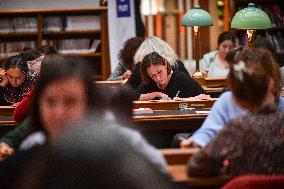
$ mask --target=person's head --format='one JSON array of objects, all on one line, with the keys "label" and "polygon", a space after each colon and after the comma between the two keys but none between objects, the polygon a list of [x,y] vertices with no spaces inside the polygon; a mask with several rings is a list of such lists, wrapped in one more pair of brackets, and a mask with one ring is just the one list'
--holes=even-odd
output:
[{"label": "person's head", "polygon": [[134,63],[134,56],[137,50],[140,46],[144,39],[140,37],[132,37],[125,41],[123,47],[120,51],[118,56],[119,60],[127,69],[132,70],[133,70],[135,64]]},{"label": "person's head", "polygon": [[20,56],[18,55],[17,55],[9,58],[7,62],[5,63],[4,67],[8,81],[11,85],[13,87],[17,87],[21,85],[24,81],[29,71],[27,63],[27,61]]},{"label": "person's head", "polygon": [[56,51],[55,47],[47,45],[43,45],[39,50],[41,54],[42,53],[44,55],[53,54],[57,54],[57,49]]},{"label": "person's head", "polygon": [[253,48],[251,49],[245,49],[238,53],[234,59],[234,62],[230,64],[230,71],[228,77],[228,86],[232,91],[234,97],[237,103],[243,107],[251,111],[257,110],[259,108],[264,104],[269,101],[278,102],[279,98],[280,90],[281,86],[280,81],[280,73],[278,64],[274,60],[274,59],[269,51],[261,48]]},{"label": "person's head", "polygon": [[33,98],[32,117],[33,123],[33,129],[43,129],[51,138],[58,137],[66,127],[70,126],[72,122],[82,119],[87,112],[94,107],[95,101],[95,92],[91,69],[79,59],[77,60],[72,57],[65,57],[61,55],[47,55],[44,59],[41,68],[40,77],[35,89],[35,92]]},{"label": "person's head", "polygon": [[172,68],[171,64],[165,59],[157,53],[155,52],[151,52],[150,54],[146,55],[143,59],[141,63],[140,71],[142,80],[145,84],[148,84],[152,79],[156,83],[158,87],[162,89],[166,87],[169,81],[171,76]]},{"label": "person's head", "polygon": [[25,48],[18,54],[27,61],[31,61],[36,60],[39,56],[40,58],[41,54],[37,49],[33,48]]},{"label": "person's head", "polygon": [[30,49],[23,49],[19,54],[22,58],[26,60],[29,68],[31,70],[38,74],[39,72],[41,63],[44,56],[42,56],[42,55],[38,50],[33,48],[28,48]]},{"label": "person's head", "polygon": [[244,50],[244,46],[240,46],[238,47],[237,47],[232,50],[226,55],[225,59],[228,63],[229,64],[234,64],[234,61],[235,63],[237,56],[238,58],[239,53],[242,52],[243,48]]},{"label": "person's head", "polygon": [[126,123],[125,126],[129,124],[126,124],[132,121],[133,100],[134,102],[137,98],[136,99],[136,94],[133,89],[126,85],[123,85],[115,91],[114,91],[110,101],[111,108],[118,121],[122,123]]},{"label": "person's head", "polygon": [[161,39],[155,36],[150,36],[152,37],[149,37],[141,44],[134,57],[134,60],[135,64],[140,63],[141,63],[145,56],[153,52],[155,52],[158,54],[167,61],[170,65],[174,66],[178,65],[177,64],[178,57],[174,51],[170,46],[170,45]]},{"label": "person's head", "polygon": [[217,45],[218,52],[221,57],[225,58],[229,51],[231,51],[234,47],[235,42],[235,38],[233,34],[229,32],[224,32],[220,34],[218,38]]}]

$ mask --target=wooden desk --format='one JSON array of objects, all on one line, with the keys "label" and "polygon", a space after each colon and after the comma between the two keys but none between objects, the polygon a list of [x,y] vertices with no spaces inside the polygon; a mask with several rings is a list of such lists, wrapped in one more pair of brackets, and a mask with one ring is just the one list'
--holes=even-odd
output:
[{"label": "wooden desk", "polygon": [[13,116],[0,116],[0,136],[2,136],[3,135],[17,126],[16,122],[13,120]]},{"label": "wooden desk", "polygon": [[197,114],[194,110],[154,110],[154,114],[148,114],[134,115],[132,118],[136,126],[136,129],[141,132],[141,134],[145,137],[148,142],[158,148],[170,148],[172,140],[175,134],[180,133],[189,132],[193,132],[201,126],[206,117],[207,117],[208,113],[201,114]]},{"label": "wooden desk", "polygon": [[203,89],[210,94],[215,93],[222,93],[224,91],[224,87],[212,87],[202,86]]},{"label": "wooden desk", "polygon": [[118,80],[116,81],[95,81],[96,86],[99,87],[106,87],[115,88],[119,87],[123,84],[124,80]]},{"label": "wooden desk", "polygon": [[15,107],[11,106],[0,106],[0,116],[13,116],[14,111],[15,109]]},{"label": "wooden desk", "polygon": [[135,101],[133,102],[133,106],[135,109],[142,108],[150,108],[154,110],[174,110],[179,108],[183,106],[183,107],[186,106],[189,108],[195,108],[200,109],[207,108],[211,108],[216,100],[217,100],[217,98],[213,98],[209,100],[203,100],[185,101],[161,101],[157,100],[143,101]]},{"label": "wooden desk", "polygon": [[160,149],[161,154],[163,155],[166,160],[169,166],[170,165],[184,164],[184,165],[188,162],[189,158],[200,150],[199,148],[184,149],[178,148],[171,148],[167,149]]},{"label": "wooden desk", "polygon": [[196,113],[195,110],[154,110],[154,112],[150,114],[146,114],[134,115],[132,119],[136,124],[140,130],[167,129],[196,129],[196,127],[200,127],[203,122],[207,116],[209,114],[207,113]]},{"label": "wooden desk", "polygon": [[226,79],[228,78],[220,77],[215,77],[213,78],[205,78],[205,86],[210,87],[225,87],[226,85]]},{"label": "wooden desk", "polygon": [[174,182],[177,182],[193,186],[216,186],[221,186],[223,185],[231,179],[231,177],[229,176],[208,177],[188,177],[187,174],[187,169],[186,165],[172,165],[168,166],[168,172],[172,178]]}]

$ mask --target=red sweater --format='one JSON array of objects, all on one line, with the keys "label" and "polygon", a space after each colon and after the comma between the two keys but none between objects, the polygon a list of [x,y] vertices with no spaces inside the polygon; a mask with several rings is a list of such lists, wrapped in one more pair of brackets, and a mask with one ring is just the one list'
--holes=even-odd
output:
[{"label": "red sweater", "polygon": [[13,115],[14,119],[17,123],[20,123],[29,115],[30,111],[32,105],[31,100],[32,97],[34,92],[34,88],[33,88],[27,93],[26,94],[24,98],[23,98],[16,107]]}]

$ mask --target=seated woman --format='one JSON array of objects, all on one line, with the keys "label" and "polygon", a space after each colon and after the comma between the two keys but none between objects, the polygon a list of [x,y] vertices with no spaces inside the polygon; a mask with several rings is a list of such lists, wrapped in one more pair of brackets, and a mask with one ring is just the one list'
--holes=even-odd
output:
[{"label": "seated woman", "polygon": [[256,112],[252,112],[238,119],[230,121],[205,148],[191,158],[188,164],[188,174],[191,176],[215,176],[225,174],[235,176],[243,174],[284,174],[284,163],[283,159],[284,153],[284,135],[283,131],[284,127],[284,112],[279,110],[277,106],[273,105],[267,105]]},{"label": "seated woman", "polygon": [[[49,46],[42,46],[40,50],[41,54],[35,49],[32,49],[24,51],[21,53],[20,54],[25,57],[26,57],[29,68],[36,73],[36,77],[38,77],[40,73],[41,62],[43,61],[45,55],[50,54],[56,54],[57,52],[53,47]],[[29,115],[31,107],[31,105],[30,103],[33,92],[33,87],[17,105],[14,112],[13,117],[15,121],[19,124],[20,123]]]},{"label": "seated woman", "polygon": [[143,42],[137,51],[134,57],[134,62],[136,65],[131,76],[130,77],[127,81],[126,84],[135,89],[142,83],[140,72],[140,64],[145,56],[151,53],[151,52],[155,52],[157,53],[165,59],[166,59],[169,64],[171,65],[173,70],[179,70],[189,75],[189,74],[184,65],[183,62],[180,61],[178,57],[174,51],[170,46],[170,45],[161,39],[155,36],[150,36]]},{"label": "seated woman", "polygon": [[35,80],[35,76],[34,72],[29,70],[27,63],[25,59],[18,55],[9,58],[7,62],[5,64],[4,69],[0,69],[0,79],[1,77],[0,86],[0,105],[14,105],[14,106],[24,98],[25,94],[29,92],[31,89],[33,85]]},{"label": "seated woman", "polygon": [[117,66],[115,68],[113,72],[108,79],[109,80],[113,81],[116,80],[123,80],[127,79],[131,76],[132,72],[135,67],[134,60],[134,56],[137,50],[141,44],[144,40],[143,38],[139,37],[132,37],[125,41],[123,47],[120,51],[118,56],[119,62]]},{"label": "seated woman", "polygon": [[203,57],[200,61],[200,70],[203,74],[204,77],[227,77],[227,76],[229,72],[229,66],[225,58],[229,51],[233,49],[235,41],[235,37],[229,32],[224,32],[219,35],[217,45],[217,50],[206,54]]},{"label": "seated woman", "polygon": [[143,82],[136,90],[137,93],[140,94],[139,100],[149,100],[158,98],[159,99],[172,99],[177,96],[182,98],[185,97],[191,97],[196,96],[203,93],[206,93],[200,85],[188,75],[178,70],[173,71],[172,66],[168,61],[156,52],[152,52],[144,57],[141,63],[141,69],[140,67],[141,77]]},{"label": "seated woman", "polygon": [[[281,88],[279,67],[269,51],[261,48],[256,48],[254,49],[248,49],[232,51],[228,56],[233,58],[233,63],[230,59],[230,71],[228,77],[228,87],[231,91],[224,92],[213,105],[210,113],[202,125],[190,138],[182,140],[181,147],[193,147],[197,146],[201,147],[205,147],[210,140],[231,120],[244,115],[249,112],[255,112],[267,104],[273,104],[278,105],[281,110],[284,110],[284,98],[280,97],[280,88]],[[235,56],[231,56],[231,54],[235,54]]]}]

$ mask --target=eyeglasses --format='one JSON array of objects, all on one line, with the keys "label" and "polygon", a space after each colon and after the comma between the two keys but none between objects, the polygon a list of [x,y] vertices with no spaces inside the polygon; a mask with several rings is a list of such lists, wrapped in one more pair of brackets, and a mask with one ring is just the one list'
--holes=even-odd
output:
[{"label": "eyeglasses", "polygon": [[161,77],[163,75],[164,71],[163,69],[160,70],[156,72],[158,73],[151,75],[149,76],[154,80],[158,78],[156,77]]}]

